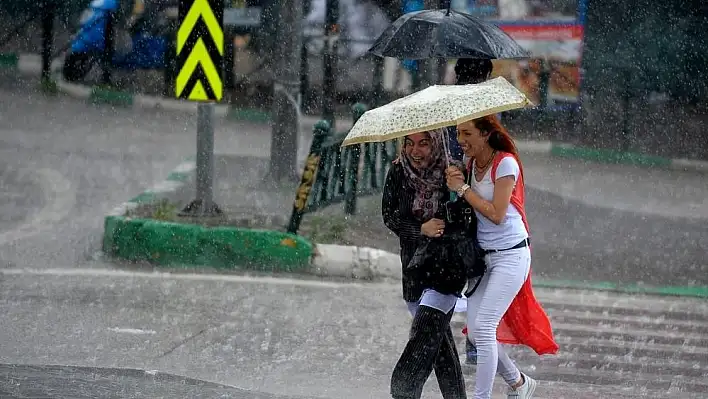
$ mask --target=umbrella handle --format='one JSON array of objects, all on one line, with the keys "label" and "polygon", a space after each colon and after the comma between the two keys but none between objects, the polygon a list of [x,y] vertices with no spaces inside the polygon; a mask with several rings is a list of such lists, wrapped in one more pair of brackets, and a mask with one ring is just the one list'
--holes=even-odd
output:
[{"label": "umbrella handle", "polygon": [[445,155],[446,167],[447,168],[449,168],[450,164],[450,153],[448,145],[449,145],[449,133],[447,127],[443,128],[444,133],[443,146]]},{"label": "umbrella handle", "polygon": [[[443,144],[445,156],[446,165],[446,169],[449,168],[450,164],[450,153],[448,145],[449,145],[449,131],[447,127],[445,127],[444,129],[443,127],[444,135]],[[450,201],[454,203],[457,199],[457,195],[454,191],[450,191]]]}]

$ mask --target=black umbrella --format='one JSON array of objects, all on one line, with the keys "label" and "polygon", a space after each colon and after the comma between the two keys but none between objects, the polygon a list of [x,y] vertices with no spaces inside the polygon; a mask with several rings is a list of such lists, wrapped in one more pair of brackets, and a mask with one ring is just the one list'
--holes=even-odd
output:
[{"label": "black umbrella", "polygon": [[405,59],[453,58],[502,59],[527,58],[530,54],[498,27],[494,24],[473,16],[447,9],[415,11],[405,14],[399,18],[381,34],[369,51],[378,56]]}]

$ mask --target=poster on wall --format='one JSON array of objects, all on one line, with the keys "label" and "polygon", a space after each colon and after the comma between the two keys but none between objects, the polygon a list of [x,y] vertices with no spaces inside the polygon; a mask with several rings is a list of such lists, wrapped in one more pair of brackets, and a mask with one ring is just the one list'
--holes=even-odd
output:
[{"label": "poster on wall", "polygon": [[550,106],[565,104],[577,104],[579,100],[579,87],[581,82],[580,65],[582,57],[583,25],[582,9],[586,0],[466,0],[457,2],[453,1],[453,6],[463,11],[489,20],[497,25],[531,53],[531,58],[523,60],[495,60],[494,76],[503,76],[521,90],[536,104],[540,104],[540,93],[539,86],[542,69],[545,67],[549,75],[549,87],[547,101]]}]

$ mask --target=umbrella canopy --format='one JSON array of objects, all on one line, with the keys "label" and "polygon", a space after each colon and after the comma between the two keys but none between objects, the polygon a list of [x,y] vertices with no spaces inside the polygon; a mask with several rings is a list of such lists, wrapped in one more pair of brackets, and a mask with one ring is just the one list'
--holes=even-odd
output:
[{"label": "umbrella canopy", "polygon": [[411,134],[459,124],[488,115],[532,105],[526,96],[501,76],[482,83],[467,85],[438,85],[430,87],[364,113],[351,129],[343,142],[343,146],[360,143],[388,141]]},{"label": "umbrella canopy", "polygon": [[380,36],[368,51],[378,56],[405,59],[452,58],[510,59],[528,57],[529,53],[498,27],[492,23],[467,14],[450,10],[422,10],[405,14],[392,23]]}]

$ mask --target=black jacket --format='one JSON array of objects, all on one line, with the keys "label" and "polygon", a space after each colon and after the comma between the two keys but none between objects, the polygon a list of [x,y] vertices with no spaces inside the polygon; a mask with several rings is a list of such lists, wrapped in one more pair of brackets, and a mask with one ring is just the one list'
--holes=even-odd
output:
[{"label": "black jacket", "polygon": [[[390,169],[387,175],[382,198],[382,215],[385,225],[399,238],[402,267],[403,298],[407,301],[418,301],[424,290],[430,288],[446,294],[460,294],[466,282],[466,275],[470,272],[464,268],[471,262],[462,262],[459,256],[460,251],[449,246],[454,243],[453,235],[458,240],[463,229],[466,236],[474,248],[478,248],[476,237],[476,219],[473,212],[471,214],[472,220],[466,224],[447,220],[446,203],[449,198],[449,191],[443,187],[444,192],[436,217],[446,221],[445,239],[429,239],[420,233],[422,222],[413,215],[412,208],[415,191],[406,184],[402,164],[396,163]],[[409,267],[410,262],[420,247],[414,267]]]}]

